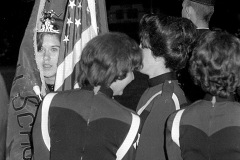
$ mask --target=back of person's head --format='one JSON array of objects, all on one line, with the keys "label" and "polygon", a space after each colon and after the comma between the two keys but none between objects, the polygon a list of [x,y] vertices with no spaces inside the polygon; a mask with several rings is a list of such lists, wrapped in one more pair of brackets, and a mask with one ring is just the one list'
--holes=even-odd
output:
[{"label": "back of person's head", "polygon": [[196,84],[200,85],[203,90],[215,96],[226,97],[233,93],[240,84],[240,40],[236,37],[228,33],[219,31],[210,31],[212,32],[207,32],[200,38],[198,43],[193,51],[193,54],[190,60],[190,72]]},{"label": "back of person's head", "polygon": [[163,57],[165,61],[165,66],[171,70],[176,71],[184,67],[188,58],[188,55],[191,50],[196,37],[196,28],[194,24],[189,20],[185,18],[179,17],[165,16],[161,16],[153,14],[147,14],[142,17],[140,24],[140,32],[139,34],[142,48],[150,48],[154,57]]},{"label": "back of person's head", "polygon": [[197,18],[198,19],[203,21],[209,23],[212,16],[214,12],[214,5],[215,1],[213,0],[185,0],[186,6],[191,6],[194,10],[196,14]]},{"label": "back of person's head", "polygon": [[83,86],[89,84],[92,86],[103,86],[108,87],[115,81],[124,79],[127,75],[127,73],[135,69],[139,69],[142,65],[142,54],[138,44],[130,37],[123,33],[110,32],[95,37],[87,43],[82,52],[80,63],[80,73],[79,80],[80,86]]}]

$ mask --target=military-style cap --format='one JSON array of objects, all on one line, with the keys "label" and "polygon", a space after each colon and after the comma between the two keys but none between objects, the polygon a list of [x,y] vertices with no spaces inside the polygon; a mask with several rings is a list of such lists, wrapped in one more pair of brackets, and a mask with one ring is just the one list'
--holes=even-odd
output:
[{"label": "military-style cap", "polygon": [[202,4],[204,5],[213,6],[215,5],[215,0],[190,0],[190,1]]}]

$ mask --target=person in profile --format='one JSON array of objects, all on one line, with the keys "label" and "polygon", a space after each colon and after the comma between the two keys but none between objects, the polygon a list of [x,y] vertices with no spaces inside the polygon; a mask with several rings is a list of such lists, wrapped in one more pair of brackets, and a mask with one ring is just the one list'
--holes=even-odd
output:
[{"label": "person in profile", "polygon": [[136,160],[150,160],[155,159],[164,160],[166,159],[164,151],[164,134],[165,122],[168,116],[187,102],[185,95],[178,83],[176,72],[180,69],[184,67],[188,58],[188,53],[192,50],[192,45],[195,41],[196,29],[194,25],[190,20],[181,17],[163,16],[152,14],[145,14],[140,21],[140,38],[141,42],[140,46],[143,52],[143,66],[140,71],[142,73],[148,75],[149,79],[148,82],[149,86],[140,99],[137,108],[137,112],[141,118],[141,128],[139,132],[140,137],[138,143],[136,156]]},{"label": "person in profile", "polygon": [[82,52],[79,68],[80,72],[79,81],[80,89],[71,90],[67,91],[50,93],[44,98],[43,102],[38,111],[36,121],[33,127],[33,140],[34,152],[33,156],[34,160],[46,160],[51,158],[51,160],[68,159],[97,160],[112,160],[119,159],[127,160],[134,159],[135,154],[134,141],[135,143],[140,123],[140,118],[135,112],[123,106],[112,98],[115,95],[121,95],[125,87],[134,79],[133,70],[138,69],[142,66],[142,57],[141,50],[136,42],[124,33],[109,32],[95,37],[87,43]]},{"label": "person in profile", "polygon": [[190,60],[190,72],[196,84],[202,87],[205,92],[205,97],[201,100],[197,101],[183,109],[171,114],[168,119],[166,129],[166,144],[168,159],[171,160],[210,159],[227,159],[236,160],[240,158],[240,140],[239,136],[240,122],[240,104],[234,100],[235,89],[240,86],[240,40],[236,37],[226,32],[212,31],[210,32],[206,32],[200,39],[193,52],[193,54]]}]

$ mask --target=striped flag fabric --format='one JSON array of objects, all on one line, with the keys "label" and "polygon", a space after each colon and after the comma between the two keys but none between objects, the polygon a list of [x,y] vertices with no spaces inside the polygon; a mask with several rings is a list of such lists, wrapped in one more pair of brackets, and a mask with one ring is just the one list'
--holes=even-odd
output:
[{"label": "striped flag fabric", "polygon": [[107,19],[105,0],[69,0],[65,14],[64,24],[63,29],[62,35],[60,52],[55,84],[55,90],[62,91],[77,88],[79,87],[77,81],[79,70],[78,63],[80,59],[82,50],[88,41],[99,34],[102,33],[108,32]]}]

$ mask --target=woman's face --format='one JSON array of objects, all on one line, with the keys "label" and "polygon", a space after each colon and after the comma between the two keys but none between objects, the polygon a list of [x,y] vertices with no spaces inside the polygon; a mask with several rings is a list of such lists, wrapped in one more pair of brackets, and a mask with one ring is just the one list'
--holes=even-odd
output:
[{"label": "woman's face", "polygon": [[41,49],[38,52],[36,56],[36,60],[38,64],[42,67],[44,77],[47,78],[53,78],[55,81],[55,77],[57,69],[57,65],[60,48],[60,43],[59,39],[57,35],[53,35],[47,34],[43,36],[43,41]]}]

